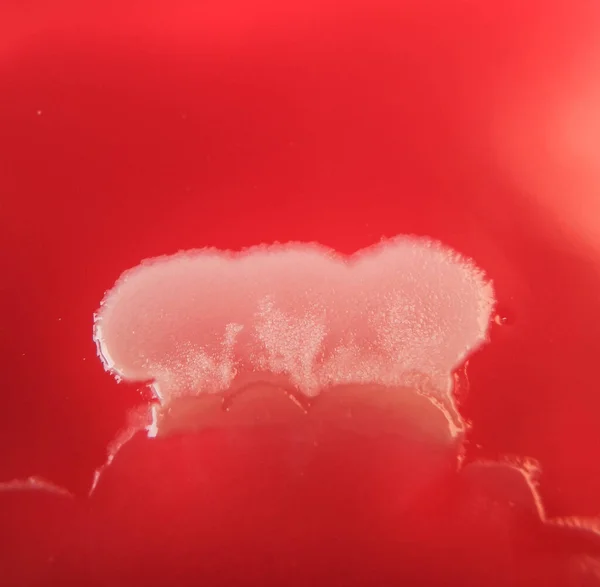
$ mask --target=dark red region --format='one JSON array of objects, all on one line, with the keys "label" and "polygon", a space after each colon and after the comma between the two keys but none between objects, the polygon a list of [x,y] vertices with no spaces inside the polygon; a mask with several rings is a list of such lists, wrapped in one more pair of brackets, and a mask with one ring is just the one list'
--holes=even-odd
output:
[{"label": "dark red region", "polygon": [[[91,338],[93,311],[120,273],[147,257],[205,246],[237,249],[262,242],[315,241],[348,253],[398,233],[425,234],[473,258],[494,280],[504,325],[491,328],[491,343],[469,360],[469,392],[460,407],[473,424],[468,445],[469,456],[494,459],[506,453],[534,457],[542,463],[540,490],[550,515],[597,515],[600,508],[600,475],[596,343],[600,321],[596,254],[571,240],[497,169],[488,129],[492,121],[485,102],[505,73],[524,61],[550,76],[597,23],[589,2],[385,2],[350,2],[341,7],[328,2],[170,2],[81,4],[64,0],[57,3],[5,1],[0,8],[0,263],[3,318],[0,336],[3,369],[0,474],[5,481],[37,474],[71,489],[77,500],[36,492],[0,492],[0,572],[7,587],[56,585],[285,584],[370,585],[593,585],[596,553],[588,535],[542,527],[526,505],[510,506],[510,492],[497,494],[462,475],[438,478],[406,508],[394,509],[392,497],[402,475],[386,441],[372,447],[354,438],[337,445],[340,455],[321,454],[307,481],[292,484],[287,444],[265,442],[254,452],[252,438],[231,446],[216,432],[129,444],[92,498],[85,498],[94,470],[104,462],[106,446],[126,421],[126,410],[147,400],[143,387],[119,385],[103,371]],[[329,464],[345,462],[357,485],[336,483]],[[310,496],[300,508],[297,495]]]},{"label": "dark red region", "polygon": [[181,585],[281,585],[329,584],[354,586],[376,584],[476,585],[509,586],[539,585],[562,587],[586,584],[578,562],[582,556],[598,557],[600,546],[590,535],[541,525],[518,474],[508,468],[487,475],[468,466],[458,477],[451,469],[441,467],[408,500],[400,500],[408,471],[432,462],[431,453],[388,437],[376,439],[334,433],[317,448],[276,430],[240,434],[212,431],[151,441],[138,437],[125,447],[90,499],[75,500],[33,492],[12,493],[2,497],[2,539],[6,539],[4,575],[10,585],[164,585],[174,582]]}]

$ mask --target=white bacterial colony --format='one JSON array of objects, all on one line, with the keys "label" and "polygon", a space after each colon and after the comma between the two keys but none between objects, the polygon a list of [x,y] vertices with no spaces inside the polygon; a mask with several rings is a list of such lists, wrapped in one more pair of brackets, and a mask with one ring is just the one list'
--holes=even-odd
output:
[{"label": "white bacterial colony", "polygon": [[152,381],[155,394],[163,405],[178,397],[230,392],[257,381],[275,384],[310,399],[334,386],[372,384],[388,387],[410,387],[445,406],[451,406],[452,371],[486,340],[495,298],[491,284],[474,264],[448,248],[424,238],[398,237],[346,257],[316,244],[261,245],[239,253],[209,249],[197,250],[149,260],[124,273],[105,297],[95,319],[95,339],[105,367],[119,378],[132,381]]}]

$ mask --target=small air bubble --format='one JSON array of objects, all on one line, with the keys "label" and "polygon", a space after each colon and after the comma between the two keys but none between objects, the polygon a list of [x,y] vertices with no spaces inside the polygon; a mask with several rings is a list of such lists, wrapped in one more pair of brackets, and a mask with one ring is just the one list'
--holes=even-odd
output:
[{"label": "small air bubble", "polygon": [[496,325],[503,326],[512,325],[514,322],[514,318],[510,312],[503,311],[498,313],[494,317],[494,322]]}]

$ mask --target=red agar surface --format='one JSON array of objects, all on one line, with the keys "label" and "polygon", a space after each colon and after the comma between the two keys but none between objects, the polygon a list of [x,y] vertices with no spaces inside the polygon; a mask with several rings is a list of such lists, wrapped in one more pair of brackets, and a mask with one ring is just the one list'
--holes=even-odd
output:
[{"label": "red agar surface", "polygon": [[[600,474],[597,377],[599,259],[597,89],[600,16],[593,2],[390,2],[246,2],[192,3],[187,0],[86,4],[7,1],[0,8],[0,195],[3,404],[0,461],[0,579],[8,587],[59,585],[399,585],[596,586],[600,581]],[[402,365],[377,359],[367,378],[335,381],[294,362],[295,352],[258,356],[251,337],[231,355],[236,374],[263,372],[228,394],[235,381],[220,362],[220,379],[206,377],[208,361],[198,365],[200,343],[218,345],[262,322],[307,357],[319,324],[327,331],[316,365],[324,366],[328,351],[338,347],[358,351],[336,374],[356,373],[382,338],[369,323],[357,294],[393,292],[406,296],[425,286],[439,297],[406,320],[413,334],[417,315],[430,343],[388,348],[412,350]],[[496,303],[487,325],[455,301],[461,287],[444,288],[443,265],[419,261],[412,287],[402,281],[411,271],[345,279],[337,276],[360,250],[385,252],[401,233],[458,253],[492,281]],[[321,243],[314,260],[288,264],[284,244],[268,290],[251,289],[238,262],[241,250],[273,242]],[[145,294],[122,307],[110,301],[128,299],[122,273],[147,259],[210,247],[220,264],[229,250],[223,281],[195,288],[195,269],[140,290],[134,281],[199,261],[203,253],[182,253],[129,272],[134,289]],[[306,295],[285,308],[276,297],[283,286]],[[122,382],[107,374],[97,354],[97,341],[107,366]]]}]

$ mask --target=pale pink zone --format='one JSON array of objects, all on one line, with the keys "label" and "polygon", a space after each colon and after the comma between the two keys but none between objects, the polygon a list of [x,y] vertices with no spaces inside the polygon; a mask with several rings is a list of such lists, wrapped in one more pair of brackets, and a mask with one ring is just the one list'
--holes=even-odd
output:
[{"label": "pale pink zone", "polygon": [[123,274],[105,298],[95,320],[95,338],[106,368],[125,380],[152,381],[162,403],[181,395],[222,392],[238,388],[253,380],[272,381],[311,397],[335,385],[373,383],[388,386],[408,386],[433,396],[441,405],[451,406],[452,371],[486,340],[494,301],[492,285],[474,265],[447,248],[423,238],[400,237],[359,252],[347,258],[319,245],[292,244],[256,247],[240,253],[200,250],[150,260]]}]

